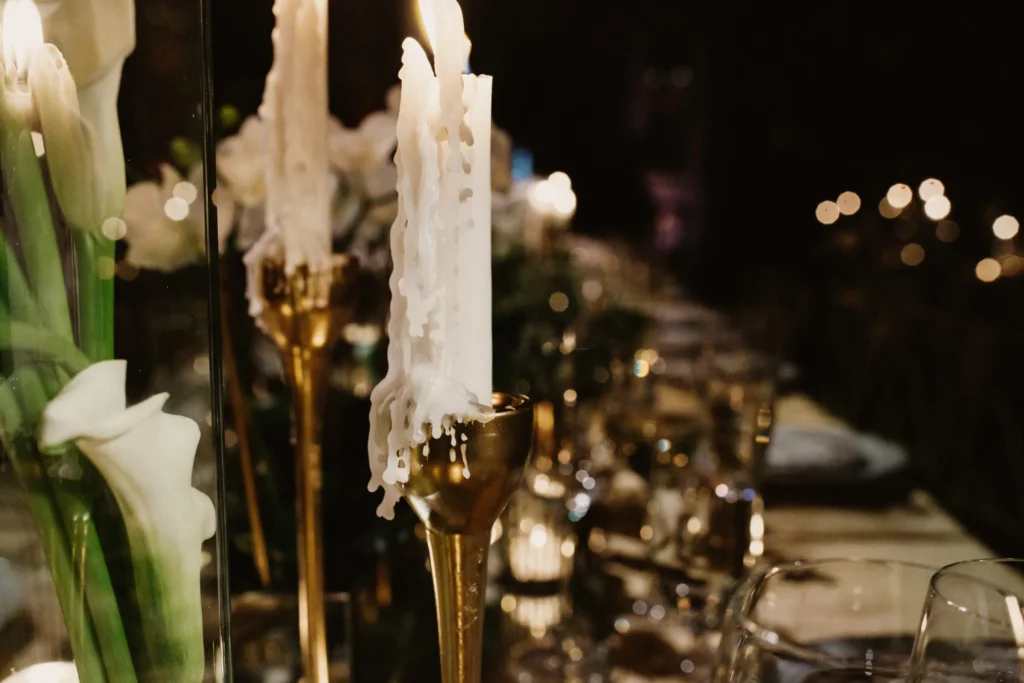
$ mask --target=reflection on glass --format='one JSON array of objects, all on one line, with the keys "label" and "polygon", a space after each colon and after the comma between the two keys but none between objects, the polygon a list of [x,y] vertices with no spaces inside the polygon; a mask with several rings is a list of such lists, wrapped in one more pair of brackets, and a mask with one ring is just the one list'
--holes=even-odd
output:
[{"label": "reflection on glass", "polygon": [[566,582],[572,575],[574,558],[576,550],[576,537],[568,520],[565,506],[561,498],[545,499],[533,494],[529,489],[523,489],[513,498],[505,515],[505,546],[509,570],[514,581],[525,583]]},{"label": "reflection on glass", "polygon": [[0,104],[0,559],[0,671],[19,680],[59,680],[71,665],[80,680],[126,683],[156,680],[196,683],[223,672],[222,617],[226,592],[220,580],[218,517],[220,417],[214,394],[219,382],[219,341],[212,342],[209,308],[218,249],[208,247],[203,143],[208,139],[201,0],[39,0],[9,0],[3,5]]},{"label": "reflection on glass", "polygon": [[931,581],[912,660],[911,682],[932,681],[1020,681],[1024,673],[1024,617],[1021,610],[1024,605],[1024,562],[1012,560],[982,560],[951,565],[941,570]]},{"label": "reflection on glass", "polygon": [[771,680],[781,683],[821,683],[856,680],[893,681],[905,679],[922,605],[934,568],[894,562],[862,560],[803,561],[772,568],[749,577],[736,589],[721,627],[722,637],[715,668],[715,683],[748,683]]}]

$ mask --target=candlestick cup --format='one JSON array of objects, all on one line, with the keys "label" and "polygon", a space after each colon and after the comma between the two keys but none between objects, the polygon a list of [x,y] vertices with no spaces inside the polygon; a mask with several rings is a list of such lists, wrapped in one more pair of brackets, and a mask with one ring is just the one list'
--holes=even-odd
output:
[{"label": "candlestick cup", "polygon": [[328,683],[328,667],[324,610],[323,546],[321,516],[322,465],[321,460],[321,417],[324,413],[331,352],[345,325],[350,321],[355,306],[358,265],[346,255],[334,255],[332,271],[313,275],[303,266],[290,276],[284,272],[283,263],[267,261],[262,270],[264,305],[259,322],[281,352],[292,399],[296,468],[296,492],[299,577],[299,631],[306,683]]},{"label": "candlestick cup", "polygon": [[533,420],[532,406],[527,398],[497,393],[493,396],[494,416],[489,420],[456,425],[455,438],[445,435],[418,448],[412,453],[409,480],[403,490],[405,497],[426,526],[437,606],[443,683],[479,683],[481,679],[484,603],[488,552],[492,527],[522,481],[531,448]]}]

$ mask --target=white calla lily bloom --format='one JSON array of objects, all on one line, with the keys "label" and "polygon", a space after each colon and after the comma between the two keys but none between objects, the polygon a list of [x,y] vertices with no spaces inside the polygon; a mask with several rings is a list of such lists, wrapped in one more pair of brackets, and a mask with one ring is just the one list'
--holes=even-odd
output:
[{"label": "white calla lily bloom", "polygon": [[197,683],[203,679],[204,657],[200,579],[203,542],[214,536],[217,516],[211,498],[192,487],[192,472],[201,430],[195,420],[162,412],[169,395],[159,394],[128,408],[125,392],[127,362],[116,360],[96,363],[74,377],[46,407],[38,433],[42,452],[52,452],[73,443],[96,467],[112,491],[123,516],[135,569],[136,598],[148,616],[143,626],[148,664],[160,679]]}]

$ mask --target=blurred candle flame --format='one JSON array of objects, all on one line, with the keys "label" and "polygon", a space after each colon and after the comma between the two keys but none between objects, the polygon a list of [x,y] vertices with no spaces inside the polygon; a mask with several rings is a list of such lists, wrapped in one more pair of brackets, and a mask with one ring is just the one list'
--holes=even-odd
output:
[{"label": "blurred candle flame", "polygon": [[[431,50],[436,52],[437,46],[437,16],[435,8],[435,0],[418,0],[418,13],[420,26],[422,31],[426,36]],[[472,42],[467,34],[463,34],[467,45],[466,52],[466,63],[465,72],[470,73],[469,63],[469,59],[472,48]]]},{"label": "blurred candle flame", "polygon": [[44,42],[43,37],[42,20],[38,9],[32,0],[8,0],[4,7],[2,21],[3,58],[8,72],[8,78],[26,80],[32,55]]}]

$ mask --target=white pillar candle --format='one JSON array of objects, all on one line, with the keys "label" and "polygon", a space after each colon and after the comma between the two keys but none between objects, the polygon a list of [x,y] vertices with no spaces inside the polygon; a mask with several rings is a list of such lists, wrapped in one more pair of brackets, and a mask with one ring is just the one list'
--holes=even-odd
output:
[{"label": "white pillar candle", "polygon": [[[327,68],[328,14],[326,0],[275,0],[276,27],[273,32],[274,62],[268,75],[260,115],[267,125],[267,173],[266,232],[248,254],[250,311],[255,315],[261,311],[262,299],[260,269],[265,257],[282,261],[289,276],[300,266],[307,266],[312,275],[329,273],[331,266],[331,235],[330,222],[333,181],[330,171],[327,145],[329,114]],[[328,290],[325,286],[320,292],[321,304],[325,305]]]},{"label": "white pillar candle", "polygon": [[[370,441],[371,491],[385,487],[385,499],[377,513],[390,518],[399,495],[395,486],[408,480],[410,449],[444,433],[452,435],[452,454],[466,449],[455,441],[453,424],[483,417],[490,407],[492,374],[490,246],[491,242],[490,150],[492,81],[488,76],[463,75],[469,51],[461,10],[456,0],[423,0],[424,26],[434,42],[435,64],[433,70],[421,45],[410,37],[404,44],[397,152],[399,213],[390,235],[394,268],[391,280],[392,301],[389,328],[388,375],[372,393]],[[465,463],[465,476],[471,476],[472,463]]]}]

